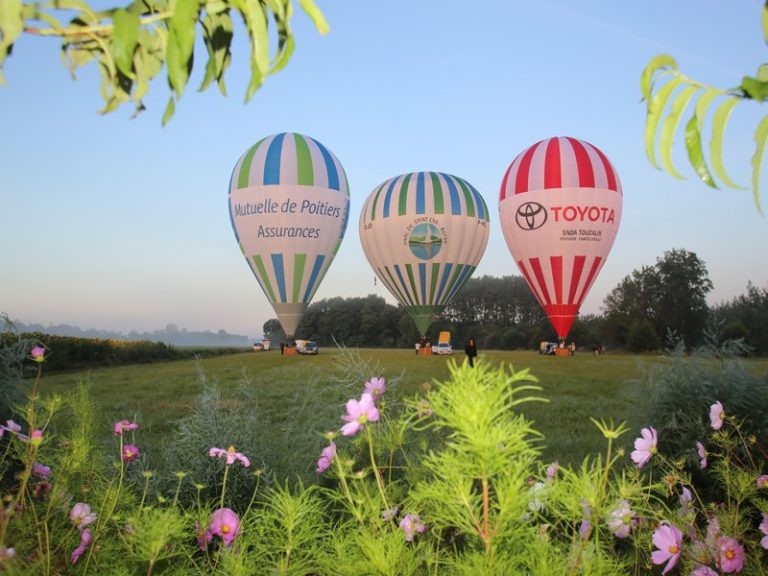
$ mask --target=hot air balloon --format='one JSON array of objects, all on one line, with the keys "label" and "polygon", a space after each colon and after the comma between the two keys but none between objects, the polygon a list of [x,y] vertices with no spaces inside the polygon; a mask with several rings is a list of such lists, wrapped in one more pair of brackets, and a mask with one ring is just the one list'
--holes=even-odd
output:
[{"label": "hot air balloon", "polygon": [[345,172],[337,158],[322,144],[310,137],[295,133],[280,133],[262,139],[243,154],[233,170],[229,188],[229,204],[231,224],[240,248],[260,285],[272,305],[287,336],[293,337],[304,312],[328,269],[341,243],[348,222],[349,206],[349,188]]},{"label": "hot air balloon", "polygon": [[489,217],[487,205],[476,189],[463,179],[443,173],[431,172],[417,172],[405,174],[389,179],[374,189],[368,197],[362,209],[359,226],[361,243],[367,258],[377,276],[410,314],[422,336],[426,335],[431,324],[469,278],[479,262],[487,245],[489,233]]},{"label": "hot air balloon", "polygon": [[621,220],[622,190],[617,173],[605,154],[587,142],[569,137],[554,137],[538,142],[517,156],[507,169],[501,185],[499,203],[500,222],[508,248],[560,339],[565,340],[582,303],[605,261],[614,241]]}]

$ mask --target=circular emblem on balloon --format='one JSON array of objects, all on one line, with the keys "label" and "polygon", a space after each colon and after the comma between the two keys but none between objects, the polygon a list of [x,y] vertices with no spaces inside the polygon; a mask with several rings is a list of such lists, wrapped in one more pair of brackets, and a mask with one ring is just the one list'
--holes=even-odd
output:
[{"label": "circular emblem on balloon", "polygon": [[559,338],[565,339],[584,299],[608,256],[620,224],[622,201],[622,188],[616,171],[604,153],[590,143],[572,137],[553,137],[536,143],[518,155],[505,172],[500,189],[499,206],[500,223],[506,243],[519,268],[548,317]]},{"label": "circular emblem on balloon", "polygon": [[434,224],[428,223],[423,223],[415,226],[411,231],[408,238],[408,244],[411,251],[416,257],[422,260],[430,260],[438,255],[442,246],[442,237],[439,230]]},{"label": "circular emblem on balloon", "polygon": [[489,234],[489,216],[487,206],[479,192],[466,181],[458,177],[438,172],[415,172],[389,178],[370,193],[362,208],[359,226],[361,244],[368,260],[380,280],[411,315],[421,335],[425,335],[431,325],[443,309],[460,290],[477,266],[486,248]]},{"label": "circular emblem on balloon", "polygon": [[241,250],[253,273],[273,307],[287,336],[293,336],[304,312],[326,273],[343,239],[349,216],[349,188],[345,172],[335,155],[322,144],[311,137],[294,133],[280,133],[262,139],[243,154],[233,170],[229,190],[229,208],[231,224]]}]

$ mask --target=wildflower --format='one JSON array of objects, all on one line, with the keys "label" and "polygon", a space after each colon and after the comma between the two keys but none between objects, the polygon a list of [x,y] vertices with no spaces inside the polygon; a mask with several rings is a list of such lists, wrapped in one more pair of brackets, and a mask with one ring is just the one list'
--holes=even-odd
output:
[{"label": "wildflower", "polygon": [[328,469],[333,461],[335,457],[336,453],[336,445],[332,440],[329,446],[325,447],[321,452],[321,456],[318,460],[316,469],[317,473],[321,473]]},{"label": "wildflower", "polygon": [[43,431],[39,429],[36,429],[31,432],[30,437],[30,441],[34,446],[38,446],[42,443],[43,439]]},{"label": "wildflower", "polygon": [[420,517],[417,515],[406,514],[400,521],[399,526],[405,533],[406,542],[407,541],[412,543],[415,533],[422,533],[426,530],[426,526],[420,522]]},{"label": "wildflower", "polygon": [[137,446],[130,444],[125,444],[122,449],[121,460],[128,463],[135,461],[138,457],[140,452]]},{"label": "wildflower", "polygon": [[717,572],[707,566],[700,565],[693,570],[690,574],[690,576],[718,576]]},{"label": "wildflower", "polygon": [[347,414],[342,416],[342,420],[348,422],[341,429],[342,435],[347,436],[351,436],[360,431],[367,422],[374,422],[379,420],[379,413],[372,395],[368,392],[364,392],[361,397],[360,401],[351,398],[346,404]]},{"label": "wildflower", "polygon": [[81,530],[86,526],[94,522],[97,518],[97,514],[92,512],[90,506],[84,503],[76,503],[71,510],[69,515],[71,520],[77,529]]},{"label": "wildflower", "polygon": [[209,457],[222,457],[226,458],[226,465],[232,465],[236,460],[240,462],[243,467],[250,467],[250,461],[246,456],[241,453],[236,451],[235,447],[231,445],[227,450],[220,448],[213,447],[209,449]]},{"label": "wildflower", "polygon": [[41,363],[45,361],[45,348],[41,346],[36,346],[31,349],[30,354],[31,359],[36,362]]},{"label": "wildflower", "polygon": [[658,549],[653,552],[651,558],[654,564],[659,565],[666,562],[666,565],[662,572],[663,575],[670,571],[677,563],[681,555],[682,535],[681,531],[675,526],[665,524],[656,529],[652,537],[652,542]]},{"label": "wildflower", "polygon": [[761,546],[765,549],[768,549],[768,514],[762,512],[762,520],[759,526],[760,531],[765,535],[760,542]]},{"label": "wildflower", "polygon": [[555,478],[559,469],[559,462],[555,462],[547,466],[546,471],[547,480],[551,481]]},{"label": "wildflower", "polygon": [[703,469],[707,467],[707,454],[704,445],[700,442],[696,440],[696,447],[698,455],[700,459],[700,468]]},{"label": "wildflower", "polygon": [[51,468],[42,464],[36,462],[33,465],[32,471],[33,475],[41,479],[46,480],[48,479],[51,472]]},{"label": "wildflower", "polygon": [[542,512],[545,508],[543,499],[546,493],[546,485],[542,482],[536,482],[531,485],[528,491],[528,508],[533,512]]},{"label": "wildflower", "polygon": [[417,413],[417,417],[420,418],[432,415],[433,412],[430,406],[429,400],[425,399],[421,399],[416,403]]},{"label": "wildflower", "polygon": [[381,516],[383,521],[387,522],[395,518],[399,510],[398,506],[393,508],[387,509],[382,512]]},{"label": "wildflower", "polygon": [[196,538],[198,546],[201,551],[205,551],[207,549],[207,545],[212,541],[212,534],[210,530],[203,530],[199,522],[195,522],[196,532]]},{"label": "wildflower", "polygon": [[627,501],[622,499],[618,503],[617,508],[610,512],[606,520],[607,524],[617,538],[627,538],[631,529],[634,515]]},{"label": "wildflower", "polygon": [[586,540],[588,539],[590,535],[592,530],[592,526],[589,520],[585,519],[582,519],[579,529],[579,535],[581,539]]},{"label": "wildflower", "polygon": [[741,572],[744,564],[745,555],[744,548],[735,538],[724,536],[719,539],[718,544],[718,566],[722,572],[726,573]]},{"label": "wildflower", "polygon": [[385,393],[386,387],[385,379],[380,377],[373,377],[365,383],[365,392],[371,394],[376,401]]},{"label": "wildflower", "polygon": [[236,513],[228,508],[222,508],[213,512],[208,530],[213,535],[219,536],[223,541],[226,546],[230,546],[235,538],[240,533],[240,522]]},{"label": "wildflower", "polygon": [[13,547],[7,548],[3,546],[0,546],[0,567],[7,561],[13,558],[15,554],[15,550]]},{"label": "wildflower", "polygon": [[119,436],[123,434],[123,432],[132,431],[138,428],[138,424],[130,422],[127,420],[121,420],[114,423],[114,435]]},{"label": "wildflower", "polygon": [[718,401],[710,407],[710,417],[711,425],[714,430],[720,430],[723,424],[725,416],[723,407],[721,403]]},{"label": "wildflower", "polygon": [[687,487],[683,487],[679,500],[681,506],[680,511],[681,516],[685,516],[690,510],[690,505],[692,501],[692,494]]},{"label": "wildflower", "polygon": [[643,428],[641,431],[641,437],[637,438],[634,443],[635,450],[631,454],[631,459],[637,464],[638,468],[642,468],[650,459],[652,455],[656,453],[657,437],[656,429],[652,428]]},{"label": "wildflower", "polygon": [[81,533],[80,543],[78,547],[72,552],[70,559],[73,565],[77,562],[81,555],[84,553],[91,541],[91,534],[90,529],[85,528]]},{"label": "wildflower", "polygon": [[21,431],[21,427],[18,423],[17,425],[13,420],[7,420],[6,426],[6,430],[7,430],[11,432],[18,433]]},{"label": "wildflower", "polygon": [[767,486],[768,486],[768,475],[762,475],[757,479],[756,484],[758,488],[763,488]]}]

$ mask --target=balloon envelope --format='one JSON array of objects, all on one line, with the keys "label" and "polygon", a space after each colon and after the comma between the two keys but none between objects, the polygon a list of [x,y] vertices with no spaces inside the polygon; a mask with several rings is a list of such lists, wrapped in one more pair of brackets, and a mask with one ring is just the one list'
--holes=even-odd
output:
[{"label": "balloon envelope", "polygon": [[349,208],[349,190],[346,175],[337,158],[323,145],[310,137],[294,133],[280,133],[263,139],[250,148],[238,161],[232,174],[229,190],[230,217],[235,236],[250,267],[273,307],[286,335],[293,336],[304,312],[323,278],[339,247],[347,225]]},{"label": "balloon envelope", "polygon": [[587,142],[569,137],[555,137],[538,142],[521,153],[509,166],[502,181],[499,202],[500,223],[509,249],[522,273],[548,317],[559,338],[565,339],[584,299],[602,266],[612,246],[620,223],[622,203],[622,188],[614,167],[601,151]]},{"label": "balloon envelope", "polygon": [[487,244],[489,232],[489,218],[487,206],[478,191],[463,179],[438,172],[415,172],[401,175],[387,180],[371,192],[362,209],[359,226],[361,243],[367,258],[378,277],[393,295],[409,312],[421,334],[425,335],[430,326],[471,275],[482,257]]}]

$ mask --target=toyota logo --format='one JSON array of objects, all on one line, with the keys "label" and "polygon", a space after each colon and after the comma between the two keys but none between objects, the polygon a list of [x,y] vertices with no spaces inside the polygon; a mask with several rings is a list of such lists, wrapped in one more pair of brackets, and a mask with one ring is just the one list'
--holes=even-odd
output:
[{"label": "toyota logo", "polygon": [[515,216],[518,227],[525,230],[535,230],[541,227],[546,223],[548,216],[546,208],[542,205],[536,202],[527,202],[519,207],[516,212]]}]

